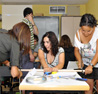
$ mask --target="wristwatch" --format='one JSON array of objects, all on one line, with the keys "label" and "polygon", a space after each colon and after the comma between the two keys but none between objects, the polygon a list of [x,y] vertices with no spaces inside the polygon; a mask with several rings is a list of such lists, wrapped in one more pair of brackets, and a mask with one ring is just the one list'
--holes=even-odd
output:
[{"label": "wristwatch", "polygon": [[35,26],[35,23],[32,25]]},{"label": "wristwatch", "polygon": [[89,64],[93,67],[95,66],[91,63]]}]

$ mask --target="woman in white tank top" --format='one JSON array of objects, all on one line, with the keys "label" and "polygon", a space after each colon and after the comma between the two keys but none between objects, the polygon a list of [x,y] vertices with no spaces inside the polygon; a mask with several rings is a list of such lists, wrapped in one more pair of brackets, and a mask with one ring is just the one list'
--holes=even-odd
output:
[{"label": "woman in white tank top", "polygon": [[81,68],[83,67],[85,70],[85,72],[84,77],[88,79],[87,81],[88,85],[89,83],[90,89],[89,91],[85,91],[85,94],[92,94],[93,92],[94,79],[96,80],[97,90],[98,93],[98,62],[97,64],[98,60],[98,27],[95,26],[97,26],[97,22],[95,18],[92,14],[84,14],[81,19],[80,24],[80,29],[76,32],[75,39],[75,44],[74,42],[75,50],[75,55],[78,62],[78,67]]}]

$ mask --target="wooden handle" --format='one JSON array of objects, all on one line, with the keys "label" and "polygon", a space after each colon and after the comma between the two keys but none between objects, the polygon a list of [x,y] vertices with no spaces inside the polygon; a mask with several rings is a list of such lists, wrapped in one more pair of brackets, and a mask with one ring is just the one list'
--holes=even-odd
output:
[{"label": "wooden handle", "polygon": [[[70,70],[66,69],[57,70],[60,72],[85,72],[85,70]],[[21,71],[31,71],[33,69],[21,69]],[[38,72],[44,72],[44,70],[42,69],[37,69]]]}]

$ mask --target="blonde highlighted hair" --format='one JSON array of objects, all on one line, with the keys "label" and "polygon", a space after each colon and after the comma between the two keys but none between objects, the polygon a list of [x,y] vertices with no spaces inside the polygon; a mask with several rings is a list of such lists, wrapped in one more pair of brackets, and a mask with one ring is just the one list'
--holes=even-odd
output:
[{"label": "blonde highlighted hair", "polygon": [[22,54],[26,54],[29,53],[30,49],[30,39],[31,33],[29,27],[29,26],[22,22],[15,24],[12,29],[8,31],[8,35],[9,34],[12,36],[10,37],[16,38],[20,45],[20,50],[24,49],[24,53]]}]

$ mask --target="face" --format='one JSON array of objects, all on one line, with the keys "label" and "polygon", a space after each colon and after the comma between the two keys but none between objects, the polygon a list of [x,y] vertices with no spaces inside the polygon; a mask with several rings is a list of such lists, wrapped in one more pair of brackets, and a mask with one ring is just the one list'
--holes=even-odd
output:
[{"label": "face", "polygon": [[37,45],[38,42],[36,42],[38,41],[34,39],[34,46]]},{"label": "face", "polygon": [[51,43],[48,37],[44,37],[44,38],[43,42],[44,40],[44,45],[49,52],[51,49]]},{"label": "face", "polygon": [[81,27],[82,33],[85,37],[87,37],[93,33],[94,28],[87,26],[83,26]]}]

